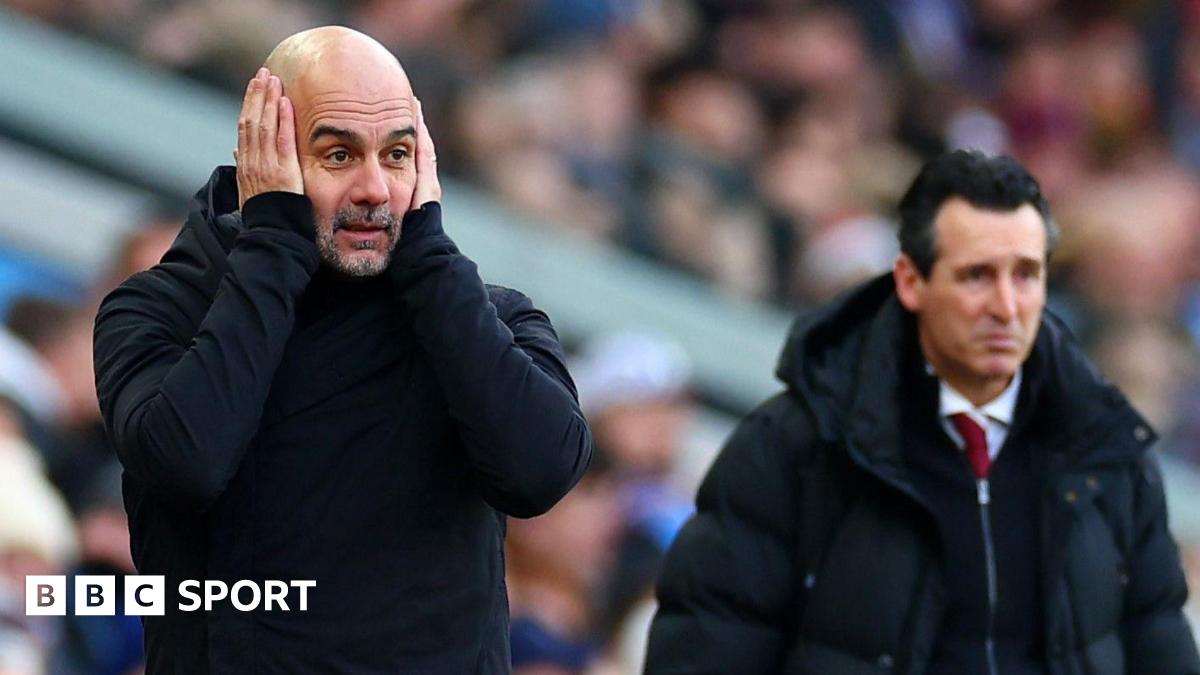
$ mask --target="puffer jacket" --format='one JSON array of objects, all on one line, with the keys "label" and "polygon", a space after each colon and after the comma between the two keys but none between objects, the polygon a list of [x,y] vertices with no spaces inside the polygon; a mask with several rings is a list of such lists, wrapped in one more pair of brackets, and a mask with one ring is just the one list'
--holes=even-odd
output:
[{"label": "puffer jacket", "polygon": [[[706,476],[697,497],[698,511],[671,546],[658,585],[659,608],[648,640],[647,674],[713,673],[734,674],[856,675],[927,672],[943,624],[947,600],[942,539],[930,508],[915,486],[901,449],[901,402],[909,394],[900,355],[915,351],[915,319],[898,304],[890,274],[867,283],[835,303],[796,321],[777,372],[788,389],[762,404],[741,423]],[[1187,591],[1176,545],[1170,536],[1160,473],[1149,449],[1155,435],[1114,386],[1104,380],[1057,319],[1047,312],[1023,373],[1033,403],[1027,415],[1037,430],[1038,557],[1045,671],[1051,675],[1183,675],[1200,672],[1195,642],[1181,611]]]}]

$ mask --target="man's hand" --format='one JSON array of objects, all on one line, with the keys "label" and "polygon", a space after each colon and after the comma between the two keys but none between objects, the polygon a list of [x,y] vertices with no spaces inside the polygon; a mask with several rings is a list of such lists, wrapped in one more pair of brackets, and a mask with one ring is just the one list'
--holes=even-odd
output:
[{"label": "man's hand", "polygon": [[422,107],[420,101],[416,100],[417,123],[416,152],[416,181],[410,209],[417,209],[429,202],[440,202],[442,194],[437,172],[437,161],[435,148],[424,119]]},{"label": "man's hand", "polygon": [[296,147],[294,112],[290,99],[282,95],[282,82],[265,68],[261,68],[248,84],[238,125],[238,147],[235,153],[240,208],[253,196],[272,191],[284,191],[303,194],[304,188]]}]

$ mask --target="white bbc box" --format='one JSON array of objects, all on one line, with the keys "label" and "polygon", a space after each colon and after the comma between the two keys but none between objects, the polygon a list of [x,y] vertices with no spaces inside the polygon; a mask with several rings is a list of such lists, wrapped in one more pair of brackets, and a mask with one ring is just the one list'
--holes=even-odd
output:
[{"label": "white bbc box", "polygon": [[79,616],[113,616],[116,612],[116,590],[115,577],[110,575],[103,576],[97,575],[77,575],[74,579],[75,614]]},{"label": "white bbc box", "polygon": [[128,616],[165,616],[165,577],[161,575],[129,575],[124,577],[124,614]]},{"label": "white bbc box", "polygon": [[61,575],[27,575],[25,587],[26,597],[26,616],[65,616],[67,608],[67,590],[66,577]]}]

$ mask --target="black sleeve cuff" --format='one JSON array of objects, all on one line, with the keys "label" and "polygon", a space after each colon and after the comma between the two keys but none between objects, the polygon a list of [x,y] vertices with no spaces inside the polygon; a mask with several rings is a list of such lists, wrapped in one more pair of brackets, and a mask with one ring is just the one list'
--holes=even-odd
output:
[{"label": "black sleeve cuff", "polygon": [[398,289],[406,289],[418,278],[438,266],[438,262],[458,253],[457,248],[442,228],[440,203],[428,202],[419,208],[406,213],[402,222],[400,239],[392,255],[386,273]]},{"label": "black sleeve cuff", "polygon": [[242,209],[243,223],[247,229],[266,227],[294,232],[309,241],[315,241],[315,229],[312,205],[308,197],[302,194],[280,191],[274,191],[256,195],[245,202]]},{"label": "black sleeve cuff", "polygon": [[443,234],[441,207],[438,201],[427,202],[417,209],[407,212],[403,218],[399,246],[405,246],[427,238]]}]

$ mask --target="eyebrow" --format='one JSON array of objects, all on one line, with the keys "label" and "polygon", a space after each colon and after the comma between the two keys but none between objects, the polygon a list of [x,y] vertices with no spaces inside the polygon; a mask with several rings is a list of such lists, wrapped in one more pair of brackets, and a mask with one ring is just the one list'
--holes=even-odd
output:
[{"label": "eyebrow", "polygon": [[[962,263],[953,269],[957,272],[963,272],[971,269],[983,267],[988,268],[995,268],[1002,265],[1003,261],[992,258],[972,261]],[[1045,261],[1041,259],[1020,255],[1014,261],[1014,266],[1032,266],[1045,267]]]},{"label": "eyebrow", "polygon": [[314,143],[323,136],[331,136],[348,143],[357,145],[362,143],[362,139],[360,135],[352,131],[327,125],[322,125],[314,129],[309,138],[309,143]]},{"label": "eyebrow", "polygon": [[[363,139],[359,134],[353,131],[328,125],[322,125],[314,129],[309,138],[309,143],[314,143],[323,136],[331,136],[352,145],[363,145]],[[411,126],[395,130],[389,133],[386,140],[389,145],[408,137],[415,137],[416,131],[414,127]]]},{"label": "eyebrow", "polygon": [[388,145],[395,143],[410,137],[415,138],[416,132],[415,128],[411,126],[391,131],[386,140]]}]

